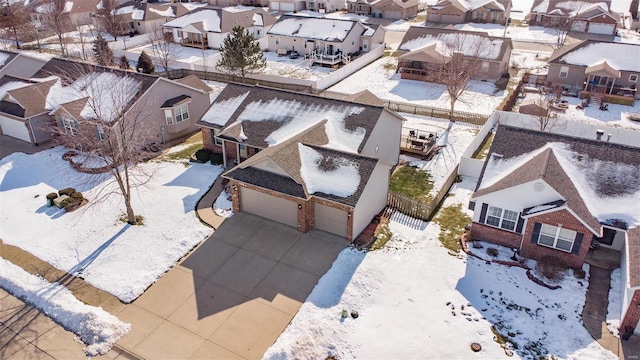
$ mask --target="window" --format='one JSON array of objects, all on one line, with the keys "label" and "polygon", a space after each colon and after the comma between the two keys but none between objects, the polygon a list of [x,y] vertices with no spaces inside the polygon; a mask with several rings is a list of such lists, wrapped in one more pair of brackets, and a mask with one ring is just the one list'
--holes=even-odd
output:
[{"label": "window", "polygon": [[489,70],[489,63],[485,61],[483,61],[481,67],[482,72],[488,72]]},{"label": "window", "polygon": [[179,38],[183,38],[183,31],[179,30],[177,30],[177,37]]},{"label": "window", "polygon": [[275,44],[278,45],[280,44],[280,40],[279,37],[276,37],[275,40]]},{"label": "window", "polygon": [[629,77],[629,81],[632,82],[637,82],[638,78],[638,75],[636,74],[631,74]]},{"label": "window", "polygon": [[542,224],[541,226],[539,238],[537,244],[549,247],[568,252],[571,252],[573,245],[577,232],[575,231],[545,224]]},{"label": "window", "polygon": [[568,77],[568,73],[569,69],[567,66],[561,66],[560,69],[559,77],[562,78],[566,78]]},{"label": "window", "polygon": [[515,230],[518,219],[518,213],[516,212],[491,206],[489,206],[485,223],[486,224],[504,229],[506,230],[513,231]]},{"label": "window", "polygon": [[179,123],[189,118],[188,105],[189,104],[185,104],[175,109],[175,115],[176,123]]},{"label": "window", "polygon": [[223,145],[223,143],[222,139],[218,138],[218,137],[220,130],[216,129],[212,129],[214,130],[211,133],[212,139],[212,143],[216,144],[217,145]]},{"label": "window", "polygon": [[78,122],[72,119],[63,118],[63,124],[65,132],[73,136],[77,135],[78,129]]},{"label": "window", "polygon": [[171,125],[174,123],[173,114],[172,110],[168,109],[166,109],[164,110],[166,122],[167,125]]}]

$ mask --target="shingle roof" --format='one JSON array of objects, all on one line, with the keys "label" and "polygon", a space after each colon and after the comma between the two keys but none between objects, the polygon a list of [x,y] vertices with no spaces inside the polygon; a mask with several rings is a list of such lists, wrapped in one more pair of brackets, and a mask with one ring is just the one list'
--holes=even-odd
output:
[{"label": "shingle roof", "polygon": [[162,108],[168,108],[173,107],[188,99],[191,99],[191,97],[183,94],[173,98],[167,100],[159,107]]},{"label": "shingle roof", "polygon": [[51,80],[40,83],[37,83],[24,87],[8,91],[7,93],[11,95],[24,109],[24,112],[22,116],[26,118],[45,112],[47,93],[48,95],[49,90],[56,82],[56,80]]},{"label": "shingle roof", "polygon": [[534,0],[531,9],[532,13],[538,12],[543,13],[549,13],[555,10],[565,14],[569,13],[571,11],[566,6],[573,4],[574,10],[580,10],[587,7],[591,4],[599,4],[601,3],[605,5],[607,10],[610,10],[611,0],[582,0],[578,1],[556,0]]},{"label": "shingle roof", "polygon": [[625,71],[640,72],[640,61],[636,61],[640,58],[640,45],[636,44],[609,42],[603,42],[592,40],[586,40],[581,42],[569,45],[555,50],[549,60],[549,63],[566,64],[588,67],[606,62],[608,66],[618,71]]},{"label": "shingle roof", "polygon": [[[229,32],[236,26],[242,26],[246,28],[254,27],[254,13],[261,17],[262,26],[269,26],[275,22],[275,18],[261,8],[249,7],[222,7],[204,6],[195,9],[187,13],[182,16],[163,25],[163,26],[177,28],[183,28],[189,25],[200,26],[202,31],[225,33]],[[202,23],[205,22],[206,26]]]},{"label": "shingle roof", "polygon": [[83,118],[81,114],[87,103],[89,99],[88,97],[84,97],[76,100],[71,101],[67,103],[61,104],[60,107],[67,111],[74,119],[78,120],[82,120]]},{"label": "shingle roof", "polygon": [[188,76],[178,79],[173,80],[175,81],[193,88],[201,90],[208,93],[212,91],[212,88],[210,87],[196,76],[194,75],[188,75]]}]

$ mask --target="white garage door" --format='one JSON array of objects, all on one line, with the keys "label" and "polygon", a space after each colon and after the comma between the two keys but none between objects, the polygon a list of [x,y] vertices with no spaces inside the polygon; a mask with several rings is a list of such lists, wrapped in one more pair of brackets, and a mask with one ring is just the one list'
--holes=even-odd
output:
[{"label": "white garage door", "polygon": [[280,3],[280,10],[283,11],[294,11],[294,4],[292,3]]},{"label": "white garage door", "polygon": [[573,25],[572,26],[572,31],[581,32],[585,32],[586,28],[586,21],[575,21]]},{"label": "white garage door", "polygon": [[322,230],[345,237],[347,236],[347,229],[348,217],[346,211],[334,208],[318,203],[316,203],[314,210],[314,223],[316,229]]},{"label": "white garage door", "polygon": [[269,5],[270,10],[272,10],[276,11],[280,10],[280,3],[278,2],[270,2]]},{"label": "white garage door", "polygon": [[240,187],[240,210],[260,216],[297,228],[297,215],[298,209],[296,203],[282,198],[270,195],[254,190]]},{"label": "white garage door", "polygon": [[613,35],[614,30],[614,26],[615,25],[611,24],[590,23],[589,26],[588,31],[589,33],[602,34]]},{"label": "white garage door", "polygon": [[31,142],[26,124],[24,122],[0,116],[0,126],[4,134],[27,142]]},{"label": "white garage door", "polygon": [[401,19],[402,15],[402,13],[398,11],[385,11],[384,16],[384,18],[391,19]]}]

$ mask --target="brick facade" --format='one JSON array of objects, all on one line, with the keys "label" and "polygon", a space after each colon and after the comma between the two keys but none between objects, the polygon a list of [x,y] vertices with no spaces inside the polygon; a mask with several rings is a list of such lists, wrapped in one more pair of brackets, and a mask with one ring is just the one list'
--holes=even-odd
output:
[{"label": "brick facade", "polygon": [[640,290],[635,290],[630,302],[629,306],[623,319],[620,326],[620,333],[621,335],[625,334],[626,330],[634,331],[640,321]]},{"label": "brick facade", "polygon": [[[592,233],[577,219],[568,211],[563,209],[532,217],[528,219],[524,232],[524,239],[521,251],[521,256],[537,259],[539,259],[545,256],[550,256],[558,258],[564,262],[567,266],[574,268],[581,268],[587,255],[592,237]],[[580,248],[577,254],[570,253],[563,251],[539,245],[532,241],[533,228],[535,223],[539,223],[557,226],[561,224],[563,228],[573,230],[584,235]]]},{"label": "brick facade", "polygon": [[473,222],[471,228],[471,239],[476,240],[480,240],[511,248],[519,248],[521,242],[522,236],[521,234],[505,230],[479,223]]},{"label": "brick facade", "polygon": [[[241,212],[240,203],[240,187],[242,187],[260,192],[277,197],[286,199],[294,202],[298,204],[297,227],[299,231],[305,233],[314,229],[315,209],[315,203],[321,203],[328,206],[341,209],[347,211],[350,215],[354,209],[346,205],[324,200],[316,197],[312,197],[306,200],[295,197],[271,190],[236,181],[237,180],[230,180],[230,184],[232,196],[233,212]],[[353,238],[353,216],[350,216],[347,225],[347,235],[346,240],[351,241]]]}]

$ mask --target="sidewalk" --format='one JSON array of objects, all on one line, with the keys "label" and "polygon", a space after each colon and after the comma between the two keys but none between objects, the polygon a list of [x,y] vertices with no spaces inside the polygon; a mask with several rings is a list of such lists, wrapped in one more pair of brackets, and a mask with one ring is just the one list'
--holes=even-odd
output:
[{"label": "sidewalk", "polygon": [[201,221],[215,230],[217,230],[226,218],[220,216],[215,213],[213,206],[218,197],[224,189],[222,184],[223,180],[221,177],[218,177],[206,193],[198,202],[196,206],[196,214]]}]

